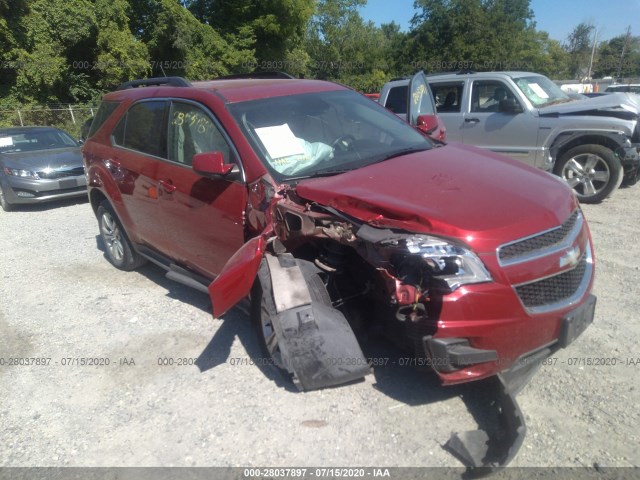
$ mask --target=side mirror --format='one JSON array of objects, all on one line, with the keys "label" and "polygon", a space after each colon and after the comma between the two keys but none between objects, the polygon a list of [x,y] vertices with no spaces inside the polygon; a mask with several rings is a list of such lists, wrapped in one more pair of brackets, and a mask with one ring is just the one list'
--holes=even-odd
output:
[{"label": "side mirror", "polygon": [[195,172],[203,176],[208,177],[227,176],[234,168],[234,164],[224,164],[224,154],[219,151],[200,153],[193,156],[192,167]]},{"label": "side mirror", "polygon": [[514,114],[521,113],[524,111],[522,107],[519,102],[518,102],[513,98],[506,98],[508,99],[501,100],[499,106],[499,111],[503,113],[512,113]]},{"label": "side mirror", "polygon": [[437,115],[419,115],[417,118],[417,128],[424,132],[428,134],[433,132],[439,125],[438,119]]}]

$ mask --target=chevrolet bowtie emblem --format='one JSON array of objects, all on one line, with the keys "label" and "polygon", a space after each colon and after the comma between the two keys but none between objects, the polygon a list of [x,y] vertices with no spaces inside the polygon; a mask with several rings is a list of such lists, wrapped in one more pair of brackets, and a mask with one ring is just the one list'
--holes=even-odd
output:
[{"label": "chevrolet bowtie emblem", "polygon": [[567,265],[574,266],[578,263],[579,259],[580,259],[581,251],[579,246],[576,246],[571,249],[563,256],[560,258],[559,263],[561,268],[567,266]]}]

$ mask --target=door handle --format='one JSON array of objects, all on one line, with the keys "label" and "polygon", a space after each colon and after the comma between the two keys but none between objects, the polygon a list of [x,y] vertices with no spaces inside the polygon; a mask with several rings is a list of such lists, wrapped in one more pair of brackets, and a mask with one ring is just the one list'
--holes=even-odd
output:
[{"label": "door handle", "polygon": [[467,123],[479,123],[480,121],[480,119],[478,118],[466,118],[463,120]]},{"label": "door handle", "polygon": [[177,188],[178,187],[174,185],[171,180],[160,180],[159,182],[163,189],[168,193],[173,193]]}]

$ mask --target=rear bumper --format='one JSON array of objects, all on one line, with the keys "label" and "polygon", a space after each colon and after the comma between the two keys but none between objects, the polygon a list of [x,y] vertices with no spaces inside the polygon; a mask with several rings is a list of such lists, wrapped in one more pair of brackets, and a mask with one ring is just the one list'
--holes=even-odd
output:
[{"label": "rear bumper", "polygon": [[12,204],[35,204],[67,198],[83,196],[87,195],[86,177],[82,175],[64,178],[52,180],[44,179],[38,180],[7,176],[3,178],[2,186],[5,197],[8,202]]}]

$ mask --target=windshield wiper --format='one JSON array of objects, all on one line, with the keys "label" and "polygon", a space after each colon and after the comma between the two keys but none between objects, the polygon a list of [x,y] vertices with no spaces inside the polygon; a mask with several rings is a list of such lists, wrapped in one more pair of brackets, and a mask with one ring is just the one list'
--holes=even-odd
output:
[{"label": "windshield wiper", "polygon": [[350,169],[328,169],[326,170],[320,170],[316,172],[310,173],[311,174],[295,177],[289,177],[285,180],[288,182],[292,181],[296,181],[313,178],[337,175],[343,173],[345,173],[352,170]]},{"label": "windshield wiper", "polygon": [[560,104],[565,103],[572,101],[571,97],[567,99],[557,99],[549,102],[543,105],[542,107],[548,107],[548,106]]},{"label": "windshield wiper", "polygon": [[431,149],[428,147],[421,146],[419,147],[412,147],[403,149],[392,153],[372,163],[378,163],[394,158],[421,151],[425,151]]}]

